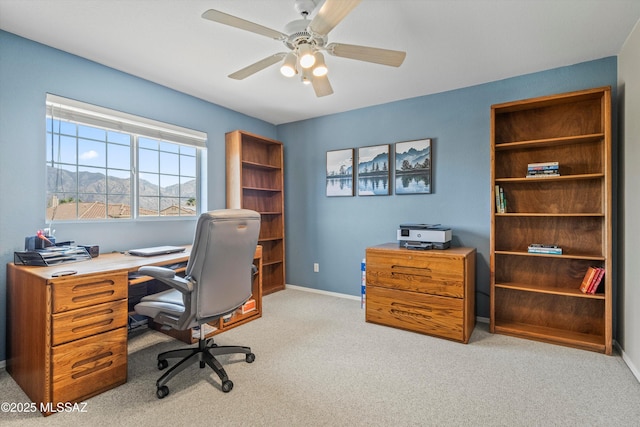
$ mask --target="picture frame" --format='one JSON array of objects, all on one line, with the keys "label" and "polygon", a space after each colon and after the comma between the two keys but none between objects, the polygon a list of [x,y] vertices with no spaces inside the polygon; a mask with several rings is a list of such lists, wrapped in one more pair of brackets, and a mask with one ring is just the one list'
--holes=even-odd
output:
[{"label": "picture frame", "polygon": [[326,156],[326,196],[331,197],[350,196],[354,196],[354,148],[346,149],[327,151]]},{"label": "picture frame", "polygon": [[370,196],[391,195],[391,184],[390,173],[391,169],[390,160],[390,144],[383,144],[358,148],[358,155],[357,182],[358,196]]},{"label": "picture frame", "polygon": [[394,187],[396,195],[417,194],[430,194],[432,191],[432,154],[431,150],[432,146],[432,140],[428,138],[424,139],[399,142],[395,143],[395,169],[394,167],[395,179]]}]

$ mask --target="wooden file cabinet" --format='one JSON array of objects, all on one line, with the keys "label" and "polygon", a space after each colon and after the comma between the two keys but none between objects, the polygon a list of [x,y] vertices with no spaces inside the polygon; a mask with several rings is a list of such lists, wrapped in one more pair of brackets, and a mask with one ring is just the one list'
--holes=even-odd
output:
[{"label": "wooden file cabinet", "polygon": [[127,378],[127,311],[128,275],[126,270],[94,274],[51,277],[51,271],[67,269],[59,267],[26,267],[9,264],[7,268],[8,282],[8,336],[8,353],[7,370],[43,413],[47,415],[60,403],[79,402],[126,382]]},{"label": "wooden file cabinet", "polygon": [[445,250],[410,250],[399,247],[397,242],[366,248],[366,321],[467,343],[475,326],[475,248],[453,248]]}]

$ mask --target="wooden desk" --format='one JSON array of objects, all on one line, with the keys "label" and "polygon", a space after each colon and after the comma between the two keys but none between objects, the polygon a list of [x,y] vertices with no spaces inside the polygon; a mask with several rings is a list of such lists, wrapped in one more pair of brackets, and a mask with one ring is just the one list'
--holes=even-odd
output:
[{"label": "wooden desk", "polygon": [[[191,246],[186,246],[186,252],[145,258],[125,255],[120,253],[104,254],[91,260],[48,267],[22,266],[11,263],[7,265],[8,358],[7,370],[16,382],[45,415],[50,415],[58,403],[79,402],[122,384],[127,381],[127,341],[128,317],[127,302],[129,285],[151,280],[149,276],[130,279],[129,275],[145,265],[167,266],[188,261]],[[233,318],[231,322],[219,323],[211,336],[261,316],[261,298],[262,246],[257,246],[254,262],[260,273],[255,276],[253,286],[256,310]],[[54,273],[65,270],[78,271],[73,275],[55,277]]]}]

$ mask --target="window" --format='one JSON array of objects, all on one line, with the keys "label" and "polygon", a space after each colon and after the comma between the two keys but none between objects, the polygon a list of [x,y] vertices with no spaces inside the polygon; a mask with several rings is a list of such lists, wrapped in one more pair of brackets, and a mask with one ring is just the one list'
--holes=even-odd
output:
[{"label": "window", "polygon": [[63,220],[102,220],[133,219],[147,217],[195,217],[200,211],[200,165],[207,134],[47,94],[47,107],[46,162],[47,166],[46,215],[47,222]]}]

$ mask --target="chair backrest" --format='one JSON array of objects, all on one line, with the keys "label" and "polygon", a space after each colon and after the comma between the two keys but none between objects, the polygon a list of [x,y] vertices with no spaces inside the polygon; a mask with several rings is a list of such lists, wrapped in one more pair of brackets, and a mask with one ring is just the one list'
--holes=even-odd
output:
[{"label": "chair backrest", "polygon": [[240,209],[224,209],[203,213],[198,220],[193,245],[185,274],[195,281],[195,305],[191,304],[191,310],[195,312],[195,320],[200,322],[219,317],[235,310],[250,298],[252,291],[252,266],[260,229],[260,214],[252,210]]}]

